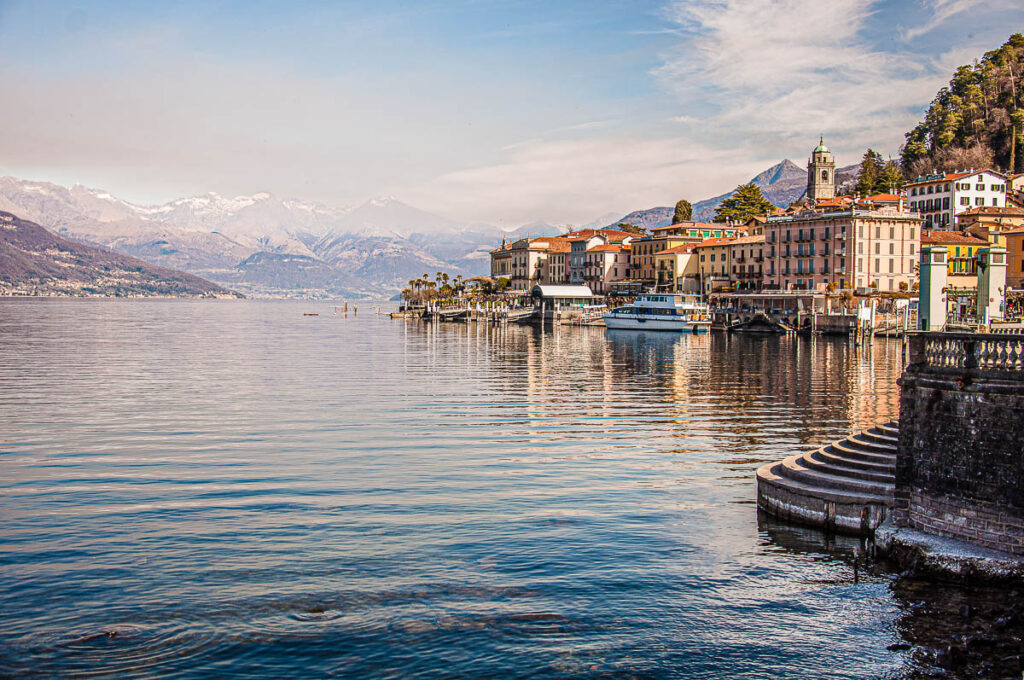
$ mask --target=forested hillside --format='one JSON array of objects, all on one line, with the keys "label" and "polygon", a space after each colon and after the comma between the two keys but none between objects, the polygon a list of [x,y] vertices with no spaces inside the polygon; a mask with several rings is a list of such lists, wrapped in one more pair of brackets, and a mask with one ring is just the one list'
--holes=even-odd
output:
[{"label": "forested hillside", "polygon": [[923,120],[906,135],[906,142],[902,152],[902,167],[907,177],[911,178],[933,171],[994,167],[1013,173],[1020,172],[1024,165],[1022,142],[1024,138],[1024,107],[1022,101],[1024,66],[1024,35],[1014,33],[1004,45],[987,53],[975,63],[958,67],[948,87],[942,88],[932,102]]}]

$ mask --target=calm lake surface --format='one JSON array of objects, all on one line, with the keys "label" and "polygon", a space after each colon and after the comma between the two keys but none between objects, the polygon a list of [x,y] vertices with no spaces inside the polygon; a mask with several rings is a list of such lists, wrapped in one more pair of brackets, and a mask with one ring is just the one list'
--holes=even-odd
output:
[{"label": "calm lake surface", "polygon": [[332,303],[233,301],[0,300],[0,675],[146,677],[622,677],[653,678],[898,677],[914,665],[909,653],[886,649],[899,640],[904,607],[886,572],[854,573],[850,542],[827,546],[813,533],[759,521],[755,505],[755,467],[893,417],[898,409],[899,344],[893,342],[857,349],[845,340],[647,334],[598,328],[546,330],[391,321],[364,303],[357,316],[336,317]]}]

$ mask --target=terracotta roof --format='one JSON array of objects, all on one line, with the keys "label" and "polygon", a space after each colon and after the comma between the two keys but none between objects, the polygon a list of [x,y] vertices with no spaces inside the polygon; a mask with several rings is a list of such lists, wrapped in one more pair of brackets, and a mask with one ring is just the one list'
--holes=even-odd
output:
[{"label": "terracotta roof", "polygon": [[554,254],[571,253],[571,246],[566,246],[550,251],[550,254]]},{"label": "terracotta roof", "polygon": [[958,217],[966,214],[969,215],[1024,215],[1024,209],[1017,207],[976,206],[971,208],[966,209],[958,213]]},{"label": "terracotta roof", "polygon": [[1011,235],[1024,234],[1024,227],[1017,227],[1001,232],[1001,236]]},{"label": "terracotta roof", "polygon": [[901,196],[896,194],[886,193],[880,193],[878,194],[870,195],[863,199],[864,201],[881,202],[898,202],[901,200],[906,200]]},{"label": "terracotta roof", "polygon": [[983,246],[988,245],[988,241],[959,231],[921,230],[921,244],[948,244],[975,245]]},{"label": "terracotta roof", "polygon": [[655,256],[666,254],[688,253],[693,251],[699,244],[695,242],[691,243],[688,243],[663,250],[655,254]]},{"label": "terracotta roof", "polygon": [[712,238],[706,239],[695,245],[695,247],[706,247],[724,245],[730,243],[735,240],[736,237],[716,237]]},{"label": "terracotta roof", "polygon": [[625,249],[628,249],[628,246],[624,246],[621,244],[606,244],[590,248],[585,252],[619,252]]},{"label": "terracotta roof", "polygon": [[564,247],[569,241],[563,237],[538,237],[530,240],[529,244],[531,248],[535,244],[546,243],[545,249],[550,250]]},{"label": "terracotta roof", "polygon": [[906,186],[915,186],[939,183],[944,183],[950,181],[973,176],[986,172],[1005,178],[1005,175],[989,168],[984,168],[965,172],[953,173],[945,173],[941,176],[928,179],[919,178],[918,180],[906,183]]},{"label": "terracotta roof", "polygon": [[762,235],[756,235],[752,236],[742,236],[734,238],[730,243],[732,245],[744,245],[758,243],[763,243],[766,238]]},{"label": "terracotta roof", "polygon": [[689,229],[693,228],[706,229],[721,229],[726,225],[710,223],[687,221],[667,226],[659,227],[652,227],[649,231],[653,232],[680,229]]}]

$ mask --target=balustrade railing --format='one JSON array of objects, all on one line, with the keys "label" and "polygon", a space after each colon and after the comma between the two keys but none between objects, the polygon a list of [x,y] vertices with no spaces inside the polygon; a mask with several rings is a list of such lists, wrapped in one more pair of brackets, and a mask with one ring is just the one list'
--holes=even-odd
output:
[{"label": "balustrade railing", "polygon": [[1024,334],[952,333],[919,333],[910,338],[910,362],[923,367],[945,369],[958,369],[1003,372],[1019,372],[1024,377]]}]

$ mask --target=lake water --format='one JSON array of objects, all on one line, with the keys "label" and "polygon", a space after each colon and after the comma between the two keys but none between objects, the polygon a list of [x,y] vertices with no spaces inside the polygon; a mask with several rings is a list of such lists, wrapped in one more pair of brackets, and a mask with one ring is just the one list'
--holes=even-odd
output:
[{"label": "lake water", "polygon": [[916,668],[910,654],[886,649],[899,640],[905,605],[893,591],[890,574],[852,569],[853,541],[825,544],[814,534],[757,519],[753,473],[757,467],[896,415],[901,352],[895,341],[858,349],[845,340],[648,334],[595,328],[546,330],[392,321],[368,307],[342,318],[330,303],[225,301],[0,300],[0,676],[441,678],[448,677],[660,678],[891,677]]}]

